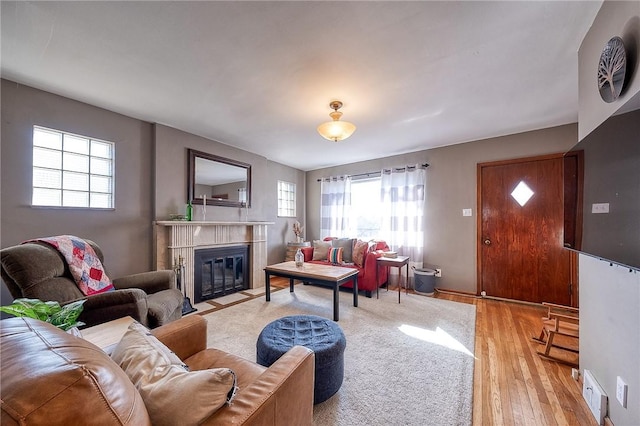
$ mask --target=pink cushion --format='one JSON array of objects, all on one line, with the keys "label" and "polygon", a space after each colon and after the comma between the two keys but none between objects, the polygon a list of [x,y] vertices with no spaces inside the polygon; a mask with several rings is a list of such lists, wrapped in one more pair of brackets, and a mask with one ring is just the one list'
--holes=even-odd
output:
[{"label": "pink cushion", "polygon": [[378,241],[374,241],[374,246],[372,249],[372,251],[377,250],[387,250],[388,248],[387,244],[385,241],[379,240]]}]

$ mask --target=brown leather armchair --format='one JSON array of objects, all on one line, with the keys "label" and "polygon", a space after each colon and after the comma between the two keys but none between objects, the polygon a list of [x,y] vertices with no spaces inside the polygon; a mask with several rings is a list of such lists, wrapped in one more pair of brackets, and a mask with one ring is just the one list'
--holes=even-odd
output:
[{"label": "brown leather armchair", "polygon": [[[183,294],[175,288],[174,272],[169,270],[140,273],[112,280],[116,291],[86,296],[78,288],[63,257],[56,249],[45,243],[31,242],[0,250],[1,277],[14,298],[35,298],[46,301],[56,301],[63,305],[78,299],[86,299],[83,311],[79,319],[88,326],[95,325],[126,316],[130,316],[149,328],[154,328],[180,318],[182,314]],[[98,245],[93,241],[85,240],[91,245],[104,266],[104,256]]]}]

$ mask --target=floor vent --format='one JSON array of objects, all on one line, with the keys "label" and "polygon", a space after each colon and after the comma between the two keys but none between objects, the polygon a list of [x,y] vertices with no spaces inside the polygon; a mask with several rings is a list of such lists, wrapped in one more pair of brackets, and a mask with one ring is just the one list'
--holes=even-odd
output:
[{"label": "floor vent", "polygon": [[606,414],[607,406],[607,396],[604,391],[595,379],[591,371],[585,369],[583,377],[583,389],[582,391],[583,397],[587,403],[591,411],[599,425],[604,425],[604,418]]}]

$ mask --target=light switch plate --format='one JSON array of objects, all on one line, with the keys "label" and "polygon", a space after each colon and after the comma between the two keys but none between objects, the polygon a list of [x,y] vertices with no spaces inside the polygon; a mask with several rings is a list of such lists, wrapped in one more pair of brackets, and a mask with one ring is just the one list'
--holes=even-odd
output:
[{"label": "light switch plate", "polygon": [[626,408],[627,404],[627,391],[628,387],[626,383],[624,382],[620,376],[617,376],[616,394],[616,398],[623,408]]},{"label": "light switch plate", "polygon": [[462,213],[464,217],[472,216],[472,209],[468,208],[464,209],[462,209]]},{"label": "light switch plate", "polygon": [[592,206],[592,213],[595,214],[600,214],[609,213],[609,203],[593,203]]}]

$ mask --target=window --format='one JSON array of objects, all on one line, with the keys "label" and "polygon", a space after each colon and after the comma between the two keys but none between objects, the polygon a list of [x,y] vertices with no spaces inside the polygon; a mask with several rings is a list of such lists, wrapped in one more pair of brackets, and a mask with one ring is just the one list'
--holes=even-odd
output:
[{"label": "window", "polygon": [[92,139],[34,125],[33,132],[33,187],[32,206],[103,208],[113,208],[114,150],[114,143]]},{"label": "window", "polygon": [[293,183],[281,181],[278,181],[278,217],[296,217],[296,185]]},{"label": "window", "polygon": [[365,239],[381,238],[380,232],[382,223],[380,194],[381,186],[381,180],[378,176],[377,178],[357,179],[352,179],[351,186],[351,198],[350,219],[349,223],[351,228],[347,234],[357,236],[361,239]]},{"label": "window", "polygon": [[530,188],[524,181],[520,181],[519,183],[511,193],[511,196],[517,201],[520,206],[524,207],[524,206],[534,194],[534,192]]}]

